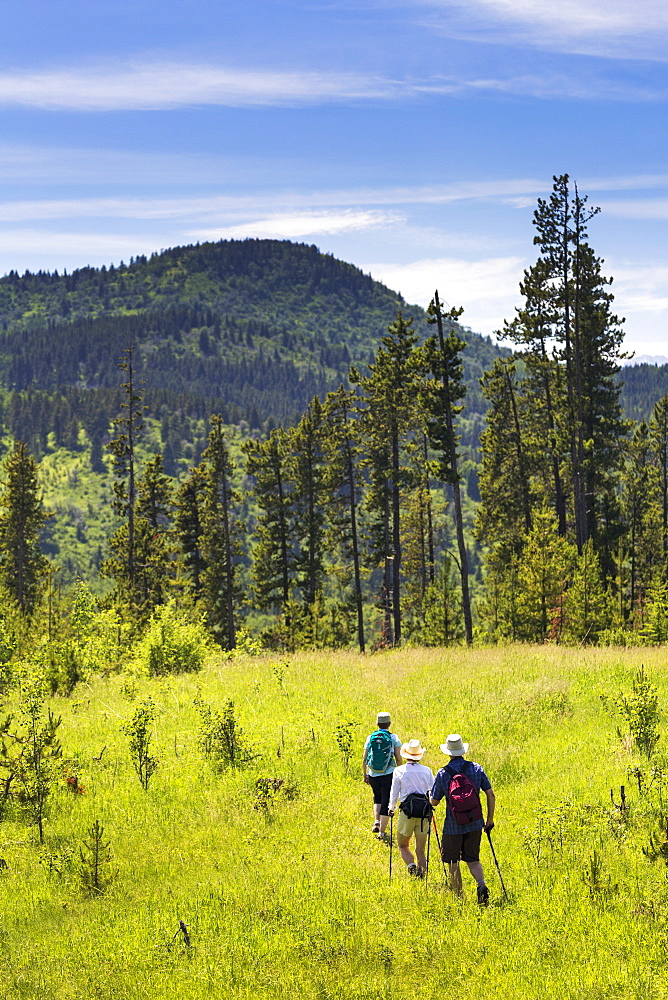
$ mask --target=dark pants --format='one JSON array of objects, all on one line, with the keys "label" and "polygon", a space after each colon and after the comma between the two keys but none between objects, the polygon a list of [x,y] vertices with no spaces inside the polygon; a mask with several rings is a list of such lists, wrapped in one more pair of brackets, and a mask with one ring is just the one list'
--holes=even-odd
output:
[{"label": "dark pants", "polygon": [[391,773],[374,777],[369,775],[369,782],[373,791],[374,799],[374,804],[380,804],[380,813],[383,817],[389,815],[389,802],[391,790],[393,774]]},{"label": "dark pants", "polygon": [[479,860],[482,830],[457,835],[442,835],[441,844],[441,854],[444,862],[452,863],[461,860],[467,862],[478,862]]}]

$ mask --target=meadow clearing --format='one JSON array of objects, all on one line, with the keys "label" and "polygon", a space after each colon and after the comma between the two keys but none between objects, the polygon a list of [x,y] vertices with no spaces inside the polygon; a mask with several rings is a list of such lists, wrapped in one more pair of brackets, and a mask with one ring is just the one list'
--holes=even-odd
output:
[{"label": "meadow clearing", "polygon": [[[63,774],[49,795],[43,845],[11,806],[0,825],[0,995],[1,999],[80,1000],[122,998],[298,997],[332,1000],[489,995],[506,998],[668,997],[668,837],[660,815],[668,805],[668,735],[660,718],[661,738],[651,761],[638,754],[629,740],[627,722],[614,706],[620,692],[630,696],[635,673],[642,663],[663,707],[668,706],[668,675],[665,649],[567,649],[554,646],[513,646],[490,649],[400,650],[362,657],[347,652],[210,659],[202,672],[154,679],[111,673],[78,685],[70,698],[53,698],[50,705],[62,718]],[[435,771],[447,761],[437,747],[454,730],[471,743],[470,756],[485,766],[498,798],[494,843],[509,897],[505,902],[487,843],[481,854],[492,896],[489,909],[477,908],[473,881],[465,869],[463,901],[447,890],[433,837],[428,884],[408,879],[395,847],[392,882],[388,876],[389,849],[371,837],[371,794],[361,779],[361,745],[381,708],[393,712],[393,729],[405,740],[418,736],[429,749],[424,761]],[[198,746],[202,718],[194,699],[217,710],[233,698],[237,720],[258,756],[248,767],[216,772]],[[151,752],[159,763],[145,791],[132,767],[124,725],[149,695],[156,706]],[[86,891],[91,826],[101,823],[112,860],[101,859],[101,893]],[[628,810],[619,809],[621,785],[625,785]]]}]

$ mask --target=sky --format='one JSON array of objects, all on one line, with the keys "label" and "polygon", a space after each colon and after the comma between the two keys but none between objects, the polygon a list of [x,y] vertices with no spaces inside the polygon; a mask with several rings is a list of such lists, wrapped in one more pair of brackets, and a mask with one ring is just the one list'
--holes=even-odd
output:
[{"label": "sky", "polygon": [[436,288],[447,305],[464,307],[463,323],[491,336],[515,313],[523,270],[535,261],[532,218],[537,198],[549,194],[553,175],[568,173],[600,213],[590,223],[588,236],[612,282],[616,313],[626,318],[626,349],[637,354],[668,355],[668,115],[668,7],[663,0],[564,0],[550,5],[538,0],[260,0],[0,0],[0,272],[97,266],[183,244],[225,238],[268,237],[306,242],[360,267],[416,303],[427,306]]}]

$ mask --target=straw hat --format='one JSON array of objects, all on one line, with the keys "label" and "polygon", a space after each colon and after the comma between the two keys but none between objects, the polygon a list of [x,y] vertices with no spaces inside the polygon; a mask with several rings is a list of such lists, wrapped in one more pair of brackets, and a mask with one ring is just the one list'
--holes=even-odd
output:
[{"label": "straw hat", "polygon": [[386,712],[379,712],[377,715],[377,724],[388,724],[391,722],[390,713]]},{"label": "straw hat", "polygon": [[450,734],[447,738],[446,743],[440,745],[441,751],[445,754],[453,757],[465,755],[468,752],[469,744],[463,742],[461,736],[458,734]]},{"label": "straw hat", "polygon": [[421,759],[426,752],[426,748],[423,747],[418,739],[412,739],[407,743],[403,744],[400,750],[400,754],[404,759],[417,761]]}]

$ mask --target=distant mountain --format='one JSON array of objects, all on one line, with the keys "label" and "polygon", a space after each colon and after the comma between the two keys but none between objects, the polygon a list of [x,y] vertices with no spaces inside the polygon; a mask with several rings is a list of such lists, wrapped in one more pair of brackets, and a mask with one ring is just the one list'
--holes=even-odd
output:
[{"label": "distant mountain", "polygon": [[645,364],[649,365],[662,366],[668,364],[668,357],[662,356],[639,355],[621,362],[625,366],[633,366]]},{"label": "distant mountain", "polygon": [[[314,394],[323,395],[344,380],[351,364],[366,365],[399,309],[413,318],[419,335],[428,333],[424,312],[355,267],[307,245],[275,240],[243,240],[178,247],[107,268],[82,268],[70,274],[13,272],[0,280],[0,387],[10,394],[6,414],[10,432],[19,433],[38,451],[53,434],[57,443],[76,444],[80,426],[99,441],[118,410],[119,355],[133,344],[138,377],[145,380],[148,412],[163,421],[163,439],[177,459],[192,434],[192,421],[206,421],[211,412],[220,412],[227,423],[245,421],[254,429],[296,421]],[[466,332],[465,376],[471,388],[466,402],[472,444],[477,438],[485,406],[477,380],[503,350],[477,334]]]}]

